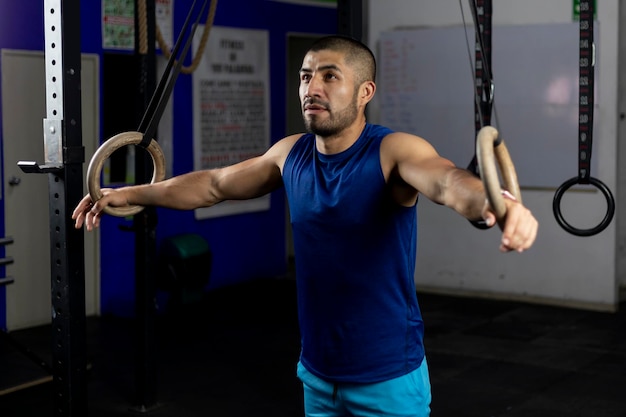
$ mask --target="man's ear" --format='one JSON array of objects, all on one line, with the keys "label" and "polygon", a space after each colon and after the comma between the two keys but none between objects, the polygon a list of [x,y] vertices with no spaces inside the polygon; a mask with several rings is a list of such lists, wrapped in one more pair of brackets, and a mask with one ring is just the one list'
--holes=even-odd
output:
[{"label": "man's ear", "polygon": [[359,97],[363,102],[363,104],[367,104],[370,100],[371,101],[375,94],[376,90],[376,84],[372,81],[367,81],[363,83],[362,83],[360,87]]}]

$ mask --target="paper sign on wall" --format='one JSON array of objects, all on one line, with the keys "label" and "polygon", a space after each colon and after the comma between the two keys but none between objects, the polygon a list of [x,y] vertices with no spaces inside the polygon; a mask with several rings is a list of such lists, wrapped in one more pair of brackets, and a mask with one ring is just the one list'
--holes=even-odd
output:
[{"label": "paper sign on wall", "polygon": [[[270,144],[269,79],[269,54],[268,31],[262,30],[240,29],[213,26],[202,60],[193,75],[194,157],[194,170],[208,169],[229,165],[260,154],[266,151]],[[196,210],[195,217],[199,219],[270,209],[270,199],[268,195],[257,199],[244,201],[229,201],[214,207]],[[196,51],[199,41],[194,37]],[[199,27],[199,33],[204,29]]]}]

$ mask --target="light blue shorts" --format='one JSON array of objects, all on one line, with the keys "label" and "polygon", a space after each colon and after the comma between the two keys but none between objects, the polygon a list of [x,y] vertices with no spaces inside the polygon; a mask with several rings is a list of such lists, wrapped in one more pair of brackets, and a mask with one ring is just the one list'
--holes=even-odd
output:
[{"label": "light blue shorts", "polygon": [[304,405],[306,417],[337,417],[342,416],[365,417],[395,416],[416,417],[426,417],[430,416],[431,389],[426,359],[424,359],[420,367],[414,371],[406,375],[382,382],[369,384],[331,383],[325,381],[312,374],[298,361],[297,374],[303,384],[304,394]]}]

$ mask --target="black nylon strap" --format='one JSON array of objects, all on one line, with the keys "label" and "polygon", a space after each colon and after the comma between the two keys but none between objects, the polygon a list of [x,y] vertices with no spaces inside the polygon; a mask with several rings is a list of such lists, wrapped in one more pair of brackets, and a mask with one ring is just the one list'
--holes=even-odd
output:
[{"label": "black nylon strap", "polygon": [[[615,200],[609,188],[602,181],[590,176],[590,167],[593,133],[595,64],[594,59],[594,0],[580,0],[579,5],[579,116],[578,141],[578,175],[564,182],[556,191],[553,200],[553,212],[558,224],[566,231],[577,236],[593,236],[604,230],[611,222],[615,212]],[[600,190],[606,199],[607,209],[604,218],[597,226],[585,229],[574,227],[565,219],[561,210],[562,197],[569,189],[578,184],[591,185]]]},{"label": "black nylon strap", "polygon": [[163,74],[140,123],[138,131],[144,133],[142,140],[138,145],[147,148],[156,132],[161,117],[164,111],[174,86],[177,77],[182,67],[185,58],[191,45],[193,37],[201,17],[205,10],[209,0],[205,0],[198,14],[182,51],[178,57],[178,53],[182,45],[182,41],[191,21],[191,17],[195,8],[196,0],[194,0],[176,42]]},{"label": "black nylon strap", "polygon": [[[471,0],[469,1],[475,27],[475,64],[474,68],[475,76],[474,94],[475,124],[475,134],[477,135],[480,129],[485,126],[491,124],[491,118],[493,102],[492,85],[491,61],[492,51],[492,0]],[[467,168],[470,171],[479,177],[478,165],[476,155],[474,155]]]},{"label": "black nylon strap", "polygon": [[[475,123],[475,141],[481,128],[491,124],[491,117],[493,102],[491,65],[492,37],[492,0],[468,0],[472,14],[475,30],[475,34],[474,97]],[[475,153],[473,157],[468,165],[467,169],[478,177],[480,177],[477,157]],[[484,221],[481,219],[469,222],[475,227],[482,230],[489,228]]]},{"label": "black nylon strap", "polygon": [[594,57],[594,0],[580,0],[580,25],[579,29],[580,33],[579,46],[579,115],[578,138],[578,178],[580,184],[589,184],[590,180],[590,167],[593,135],[594,97],[595,66]]}]

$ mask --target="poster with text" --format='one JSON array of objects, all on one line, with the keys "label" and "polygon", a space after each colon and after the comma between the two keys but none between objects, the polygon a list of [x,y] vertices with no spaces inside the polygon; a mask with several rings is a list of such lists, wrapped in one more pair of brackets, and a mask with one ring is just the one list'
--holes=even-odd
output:
[{"label": "poster with text", "polygon": [[102,40],[104,49],[111,49],[130,50],[134,49],[135,32],[134,17],[135,9],[133,0],[102,0]]},{"label": "poster with text", "polygon": [[[264,30],[241,29],[213,26],[200,64],[193,74],[194,161],[194,170],[210,169],[233,164],[265,152],[270,145],[269,78],[269,45],[268,32]],[[241,201],[227,201],[213,207],[195,210],[195,217],[199,219],[266,210],[270,208],[270,196],[266,195],[257,199]],[[195,45],[194,50],[198,50],[199,39],[194,38]],[[201,33],[204,28],[198,27],[197,33]]]},{"label": "poster with text", "polygon": [[[104,49],[133,50],[135,47],[135,5],[134,0],[102,0],[102,40]],[[173,0],[156,0],[155,5],[155,11],[156,25],[165,43],[172,46],[173,35],[172,31],[173,19]],[[156,48],[161,48],[157,41]]]}]

